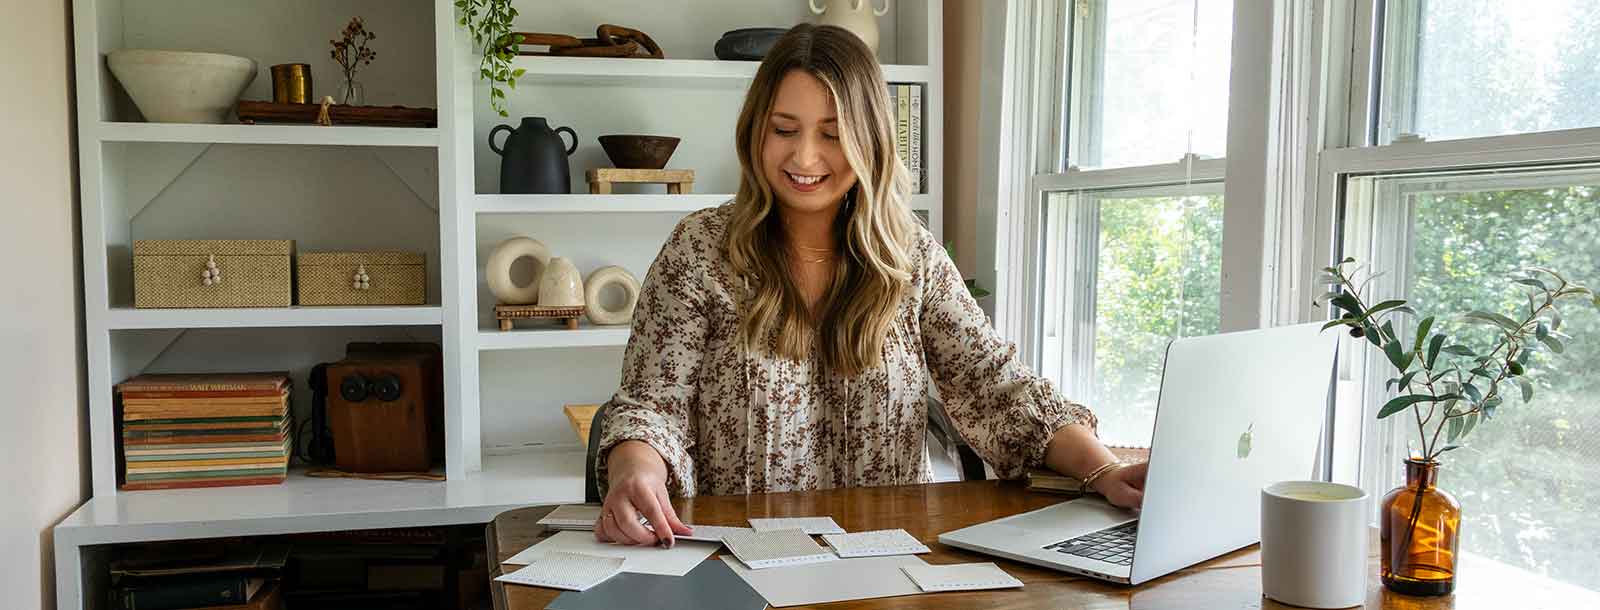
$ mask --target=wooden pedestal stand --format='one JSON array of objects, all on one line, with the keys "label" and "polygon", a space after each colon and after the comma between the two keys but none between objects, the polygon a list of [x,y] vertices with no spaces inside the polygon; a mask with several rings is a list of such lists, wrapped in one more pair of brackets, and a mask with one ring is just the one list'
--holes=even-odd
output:
[{"label": "wooden pedestal stand", "polygon": [[495,309],[495,315],[501,331],[510,331],[514,320],[539,319],[553,319],[563,321],[568,330],[577,330],[579,319],[586,309],[582,306],[554,306],[514,305],[496,304]]},{"label": "wooden pedestal stand", "polygon": [[694,170],[660,170],[605,168],[588,169],[587,176],[591,194],[612,194],[612,184],[621,183],[665,183],[668,194],[687,194],[691,192],[694,179]]}]

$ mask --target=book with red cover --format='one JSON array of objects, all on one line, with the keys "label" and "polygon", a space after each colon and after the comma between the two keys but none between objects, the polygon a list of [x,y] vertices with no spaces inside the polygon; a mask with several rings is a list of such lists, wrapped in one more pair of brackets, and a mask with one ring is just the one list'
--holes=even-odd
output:
[{"label": "book with red cover", "polygon": [[282,475],[274,476],[208,479],[143,481],[128,482],[121,485],[120,489],[133,491],[140,490],[153,490],[220,487],[282,484],[286,477]]}]

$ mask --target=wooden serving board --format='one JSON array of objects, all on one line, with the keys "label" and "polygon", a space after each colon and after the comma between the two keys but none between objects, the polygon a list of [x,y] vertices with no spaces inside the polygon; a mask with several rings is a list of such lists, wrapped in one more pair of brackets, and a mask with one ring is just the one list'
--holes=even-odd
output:
[{"label": "wooden serving board", "polygon": [[[391,127],[438,127],[437,110],[433,108],[414,108],[399,106],[355,106],[331,104],[329,108],[329,118],[334,125],[386,126]],[[321,104],[298,104],[240,100],[237,109],[241,122],[248,124],[260,123],[282,123],[315,124],[321,108]]]}]

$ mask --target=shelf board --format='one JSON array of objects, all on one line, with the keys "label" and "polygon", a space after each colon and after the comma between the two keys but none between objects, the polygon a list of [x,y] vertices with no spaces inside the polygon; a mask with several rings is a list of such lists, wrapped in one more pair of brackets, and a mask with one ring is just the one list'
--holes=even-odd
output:
[{"label": "shelf board", "polygon": [[464,479],[439,482],[374,480],[306,477],[298,468],[280,485],[120,492],[111,496],[97,495],[55,528],[58,537],[64,536],[78,545],[355,529],[375,529],[489,522],[501,511],[525,505],[582,502],[585,452],[573,446],[513,455],[483,457],[483,471],[469,473]]},{"label": "shelf board", "polygon": [[[477,194],[474,199],[475,211],[479,214],[540,214],[563,213],[686,213],[719,206],[734,198],[734,194],[700,194],[678,195],[652,194],[622,195],[560,194],[550,195],[519,194]],[[933,196],[926,194],[912,195],[911,208],[918,210],[929,209],[935,202]]]},{"label": "shelf board", "polygon": [[575,194],[569,195],[536,195],[528,194],[516,195],[480,194],[475,197],[475,209],[478,214],[594,213],[685,213],[718,206],[734,197],[730,194],[698,194],[670,195],[666,194],[606,195]]},{"label": "shelf board", "polygon": [[435,305],[418,306],[296,306],[280,308],[211,308],[155,309],[112,308],[107,315],[107,329],[148,329],[233,328],[269,327],[356,326],[422,326],[443,324],[442,307]]},{"label": "shelf board", "polygon": [[116,122],[100,122],[97,127],[100,140],[108,142],[142,142],[357,146],[437,147],[440,136],[437,128],[409,128],[346,126],[330,127],[307,125],[260,124],[255,125]]},{"label": "shelf board", "polygon": [[568,330],[558,327],[531,329],[516,329],[509,331],[485,330],[479,331],[478,346],[481,351],[590,347],[626,346],[632,329],[627,325],[599,327],[585,325],[576,330]]},{"label": "shelf board", "polygon": [[[516,67],[526,70],[525,77],[564,82],[591,82],[652,80],[661,82],[654,84],[670,84],[665,81],[720,81],[739,84],[754,78],[759,62],[694,59],[661,59],[519,56],[514,61]],[[934,72],[930,67],[923,65],[883,65],[883,70],[886,82],[928,82],[933,80]]]}]

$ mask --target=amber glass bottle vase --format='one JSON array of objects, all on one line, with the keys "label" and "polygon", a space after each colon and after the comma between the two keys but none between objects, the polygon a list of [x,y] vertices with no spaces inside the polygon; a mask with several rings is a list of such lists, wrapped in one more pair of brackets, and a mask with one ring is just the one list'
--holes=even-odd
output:
[{"label": "amber glass bottle vase", "polygon": [[1460,506],[1455,498],[1437,487],[1438,462],[1408,459],[1405,463],[1406,483],[1387,494],[1380,505],[1381,573],[1385,586],[1393,592],[1414,595],[1444,595],[1453,592],[1459,539]]}]

